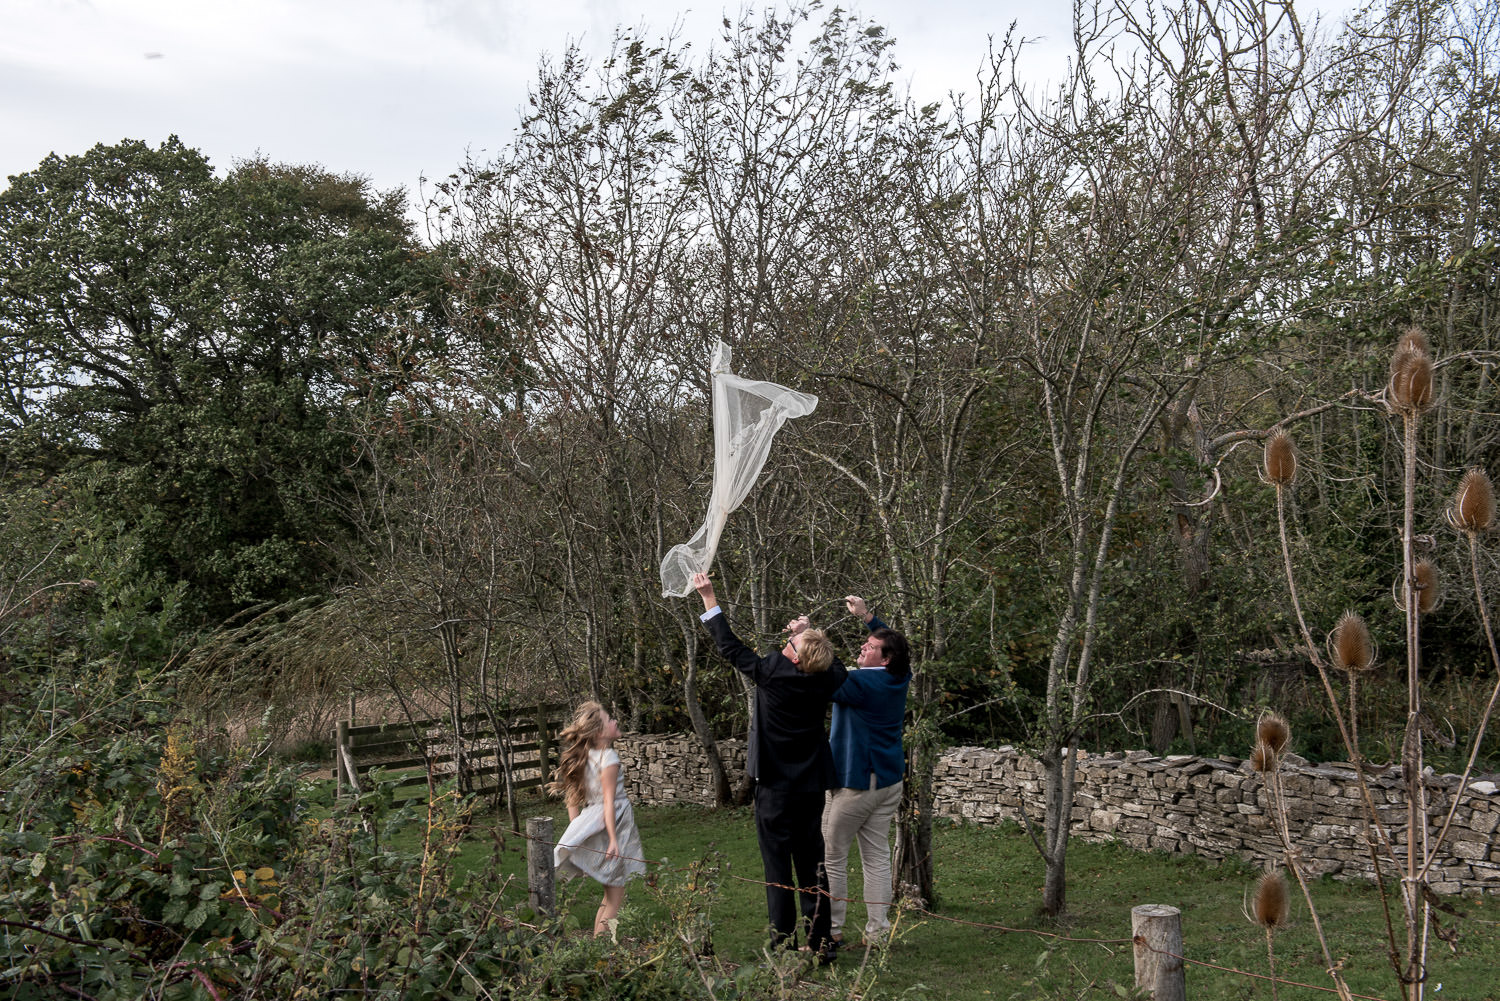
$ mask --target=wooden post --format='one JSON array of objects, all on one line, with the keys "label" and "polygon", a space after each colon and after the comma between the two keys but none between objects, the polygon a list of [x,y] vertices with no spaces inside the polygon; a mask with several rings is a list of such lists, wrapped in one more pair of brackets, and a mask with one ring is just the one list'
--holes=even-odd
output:
[{"label": "wooden post", "polygon": [[342,761],[352,793],[356,797],[360,795],[362,791],[358,781],[355,763],[347,748],[340,746],[337,751]]},{"label": "wooden post", "polygon": [[348,743],[348,730],[350,725],[348,721],[338,721],[334,736],[334,767],[336,778],[336,798],[342,798],[345,776],[344,756],[342,752]]},{"label": "wooden post", "polygon": [[1134,945],[1135,987],[1149,989],[1154,1001],[1185,1001],[1185,982],[1182,935],[1180,909],[1165,905],[1140,905],[1131,909]]},{"label": "wooden post", "polygon": [[550,779],[550,740],[547,727],[548,723],[546,705],[538,705],[536,714],[539,772],[543,792]]},{"label": "wooden post", "polygon": [[534,817],[527,820],[526,828],[528,867],[528,898],[531,907],[540,914],[553,915],[555,908],[555,888],[553,832],[553,820],[549,817]]},{"label": "wooden post", "polygon": [[349,725],[352,726],[355,724],[356,714],[356,697],[354,693],[350,693],[349,698]]}]

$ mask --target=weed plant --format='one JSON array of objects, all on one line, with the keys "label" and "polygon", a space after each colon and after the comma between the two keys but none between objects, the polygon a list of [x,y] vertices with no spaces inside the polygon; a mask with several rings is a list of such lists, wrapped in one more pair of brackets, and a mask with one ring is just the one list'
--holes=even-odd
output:
[{"label": "weed plant", "polygon": [[[1461,913],[1433,890],[1434,872],[1442,872],[1451,860],[1449,836],[1466,787],[1484,750],[1487,730],[1500,694],[1500,658],[1491,624],[1480,561],[1481,542],[1495,525],[1496,503],[1490,479],[1483,470],[1471,469],[1461,479],[1446,513],[1449,526],[1464,539],[1480,629],[1486,640],[1494,673],[1486,702],[1466,722],[1466,745],[1447,738],[1455,728],[1435,720],[1421,642],[1424,621],[1440,604],[1444,584],[1432,554],[1437,538],[1418,534],[1419,441],[1423,419],[1435,402],[1434,360],[1425,333],[1410,327],[1397,342],[1384,391],[1369,398],[1400,424],[1403,450],[1402,563],[1390,591],[1401,611],[1405,709],[1398,756],[1403,789],[1395,801],[1374,798],[1366,780],[1370,735],[1361,733],[1361,688],[1377,663],[1376,643],[1362,614],[1347,610],[1327,634],[1326,657],[1307,622],[1298,582],[1300,569],[1293,558],[1288,525],[1288,495],[1298,473],[1298,455],[1286,428],[1276,427],[1265,439],[1263,479],[1275,489],[1277,521],[1287,592],[1301,639],[1326,700],[1323,708],[1337,730],[1338,741],[1353,769],[1363,799],[1363,835],[1378,888],[1389,967],[1404,999],[1422,1001],[1433,978],[1429,963],[1434,941],[1453,942],[1460,932],[1450,920]],[[1291,729],[1279,715],[1264,714],[1258,725],[1250,762],[1265,782],[1282,848],[1282,863],[1301,889],[1335,992],[1347,1000],[1351,991],[1305,874],[1302,831],[1294,827],[1281,788],[1280,766],[1291,743]],[[1434,811],[1424,777],[1430,746],[1444,742],[1461,748],[1462,770],[1445,810]],[[1256,905],[1256,920],[1265,930],[1269,959],[1274,967],[1273,921],[1261,920],[1263,909]],[[1382,735],[1388,751],[1393,734],[1388,730]]]}]

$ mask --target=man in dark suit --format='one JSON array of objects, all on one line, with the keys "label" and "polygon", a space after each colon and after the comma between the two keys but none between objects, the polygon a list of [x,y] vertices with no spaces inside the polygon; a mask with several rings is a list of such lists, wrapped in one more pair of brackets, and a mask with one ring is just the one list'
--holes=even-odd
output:
[{"label": "man in dark suit", "polygon": [[767,888],[767,903],[774,945],[795,944],[797,900],[800,896],[802,916],[809,922],[808,945],[824,963],[833,957],[827,877],[825,873],[822,822],[825,792],[838,783],[824,724],[831,698],[848,675],[823,632],[809,628],[805,615],[789,624],[790,639],[783,649],[761,657],[739,640],[729,627],[707,575],[699,573],[691,581],[705,604],[703,619],[725,660],[755,683],[748,752],[748,772],[755,781],[755,817]]}]

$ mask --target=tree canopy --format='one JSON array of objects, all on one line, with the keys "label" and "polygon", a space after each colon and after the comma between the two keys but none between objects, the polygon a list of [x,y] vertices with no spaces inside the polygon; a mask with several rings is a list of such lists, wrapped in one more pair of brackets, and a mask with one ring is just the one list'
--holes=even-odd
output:
[{"label": "tree canopy", "polygon": [[317,540],[337,528],[322,499],[340,480],[348,449],[334,427],[350,400],[391,392],[414,329],[431,339],[441,330],[440,271],[413,236],[400,190],[377,195],[358,177],[250,160],[219,178],[202,155],[173,138],[154,149],[133,140],[68,157],[51,156],[0,193],[0,380],[5,451],[12,470],[82,484],[98,516],[142,535],[145,570],[188,582],[194,606],[219,617],[249,601],[288,598],[324,575]]}]

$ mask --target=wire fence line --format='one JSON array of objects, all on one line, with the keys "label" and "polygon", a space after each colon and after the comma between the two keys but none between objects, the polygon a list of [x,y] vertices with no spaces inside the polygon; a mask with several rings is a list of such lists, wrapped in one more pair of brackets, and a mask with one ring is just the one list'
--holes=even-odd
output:
[{"label": "wire fence line", "polygon": [[[1296,987],[1337,995],[1338,989],[1239,969],[1189,957],[1153,945],[1140,936],[1117,938],[1102,938],[1071,936],[1043,930],[968,920],[934,912],[924,906],[901,901],[873,901],[917,914],[937,922],[1009,934],[1021,934],[1059,943],[1143,947],[1158,955],[1169,957],[1186,964],[1266,982],[1274,981],[1277,986]],[[731,880],[767,888],[777,888],[818,895],[848,903],[870,904],[866,898],[853,896],[837,897],[820,888],[805,888],[747,877],[730,872],[726,874]],[[658,874],[687,874],[696,871],[694,866],[669,866],[657,860],[627,856],[622,854],[620,858],[653,867]],[[501,833],[517,837],[546,849],[556,849],[562,842],[533,837],[523,832],[501,827]],[[1377,996],[1349,993],[1349,997],[1359,1001],[1390,1001]]]}]

